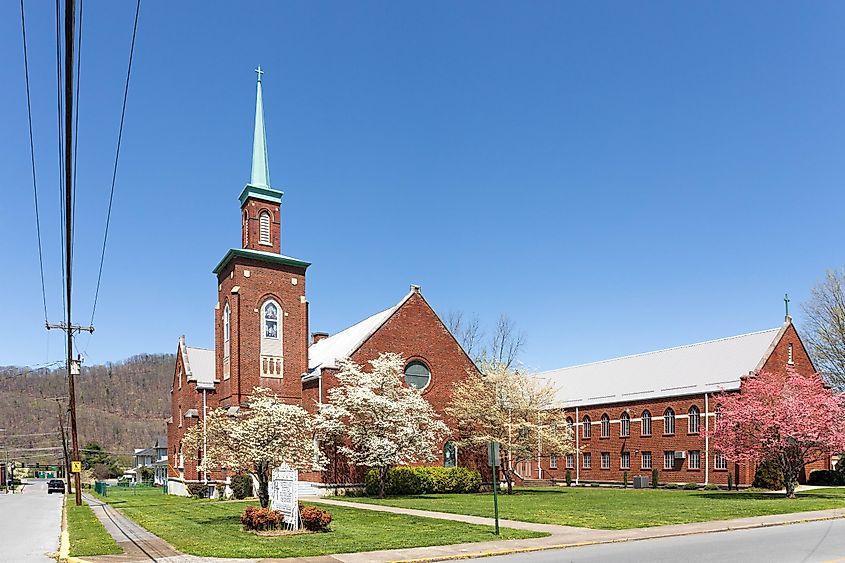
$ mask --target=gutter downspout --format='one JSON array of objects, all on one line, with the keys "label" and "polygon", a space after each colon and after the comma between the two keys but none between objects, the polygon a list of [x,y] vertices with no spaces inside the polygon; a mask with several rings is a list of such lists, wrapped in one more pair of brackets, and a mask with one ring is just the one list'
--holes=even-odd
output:
[{"label": "gutter downspout", "polygon": [[580,408],[576,407],[575,412],[575,422],[574,426],[576,442],[575,462],[576,478],[575,482],[578,486],[580,478],[580,433],[578,427],[580,418],[579,413],[579,409]]},{"label": "gutter downspout", "polygon": [[208,484],[207,455],[207,429],[206,425],[207,403],[207,390],[203,388],[203,466],[204,464],[203,473],[203,482],[206,486]]},{"label": "gutter downspout", "polygon": [[709,411],[709,393],[704,393],[705,413],[705,485],[709,484],[709,422],[710,418]]}]

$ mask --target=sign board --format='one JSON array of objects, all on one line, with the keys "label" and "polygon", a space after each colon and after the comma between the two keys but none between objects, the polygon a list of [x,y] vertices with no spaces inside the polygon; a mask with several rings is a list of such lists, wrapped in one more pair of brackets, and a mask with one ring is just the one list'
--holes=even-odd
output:
[{"label": "sign board", "polygon": [[491,467],[497,467],[501,464],[500,461],[500,450],[498,442],[489,442],[488,445],[488,465]]},{"label": "sign board", "polygon": [[295,530],[299,529],[298,484],[298,473],[295,469],[290,469],[286,464],[272,470],[272,479],[270,485],[271,508],[280,512],[284,515],[285,528]]},{"label": "sign board", "polygon": [[82,470],[82,466],[81,461],[71,461],[71,472],[74,473],[80,473]]}]

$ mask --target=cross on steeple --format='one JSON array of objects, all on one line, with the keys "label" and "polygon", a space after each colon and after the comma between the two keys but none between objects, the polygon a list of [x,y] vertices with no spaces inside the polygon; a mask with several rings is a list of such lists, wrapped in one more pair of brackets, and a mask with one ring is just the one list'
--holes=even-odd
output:
[{"label": "cross on steeple", "polygon": [[261,75],[264,74],[265,71],[261,70],[260,64],[255,70],[258,76],[258,82],[261,82]]},{"label": "cross on steeple", "polygon": [[789,304],[790,300],[787,293],[784,297],[785,311],[785,316],[788,321],[789,318]]}]

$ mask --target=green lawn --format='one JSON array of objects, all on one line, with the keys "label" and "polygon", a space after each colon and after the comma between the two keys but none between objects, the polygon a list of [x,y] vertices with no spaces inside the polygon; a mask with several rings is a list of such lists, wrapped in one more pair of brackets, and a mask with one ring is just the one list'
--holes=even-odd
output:
[{"label": "green lawn", "polygon": [[[298,557],[340,553],[437,545],[468,542],[490,541],[496,539],[492,527],[467,524],[450,521],[381,513],[334,506],[325,506],[333,515],[332,532],[280,537],[260,537],[242,530],[239,515],[247,505],[257,505],[256,501],[226,501],[198,500],[162,494],[160,490],[143,490],[136,493],[130,490],[111,487],[103,499],[132,519],[185,553],[202,556],[258,558],[271,557]],[[502,539],[541,537],[547,534],[516,530],[502,529]]]},{"label": "green lawn", "polygon": [[[517,489],[514,495],[499,495],[500,518],[542,523],[557,524],[600,529],[620,529],[727,519],[845,507],[845,488],[818,489],[799,494],[797,499],[786,499],[783,494],[754,492],[610,489],[600,488],[556,488]],[[493,511],[492,495],[487,493],[470,495],[440,494],[380,499],[366,498],[349,498],[350,502],[362,502],[470,515],[491,516]]]},{"label": "green lawn", "polygon": [[70,547],[70,555],[75,557],[100,555],[119,554],[123,551],[108,533],[87,504],[77,506],[71,502],[67,505],[67,519]]}]

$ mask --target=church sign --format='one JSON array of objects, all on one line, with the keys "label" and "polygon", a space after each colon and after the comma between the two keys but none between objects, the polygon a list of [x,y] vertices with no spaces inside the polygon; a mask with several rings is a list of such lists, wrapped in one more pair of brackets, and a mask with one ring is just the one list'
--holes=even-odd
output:
[{"label": "church sign", "polygon": [[299,529],[298,484],[298,473],[296,469],[291,469],[285,464],[272,470],[272,480],[270,484],[270,488],[271,508],[282,513],[284,516],[285,528],[295,530]]}]

